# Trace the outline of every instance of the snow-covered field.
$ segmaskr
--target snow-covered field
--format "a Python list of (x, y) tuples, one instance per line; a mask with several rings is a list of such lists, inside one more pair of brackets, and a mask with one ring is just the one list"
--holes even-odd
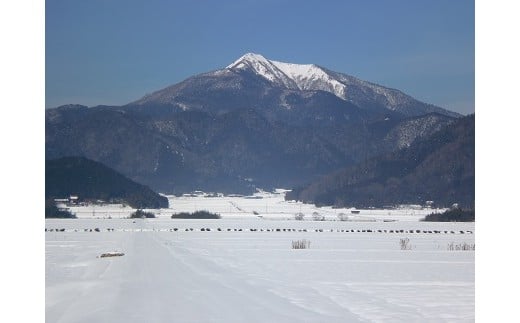
[[(353, 214), (349, 211), (285, 202), (277, 195), (265, 195), (261, 199), (185, 197), (170, 199), (171, 209), (156, 211), (159, 217), (155, 219), (123, 219), (131, 210), (116, 206), (73, 208), (80, 219), (46, 219), (46, 321), (52, 322), (359, 322), (474, 322), (475, 266), (475, 250), (448, 250), (448, 246), (474, 245), (474, 223), (428, 223), (417, 221), (432, 210), (362, 210), (348, 221), (338, 221), (337, 213)], [(221, 220), (182, 220), (169, 218), (173, 212), (200, 210), (222, 213)], [(309, 249), (292, 249), (292, 242), (301, 238), (311, 242)], [(313, 211), (325, 215), (326, 221), (311, 221)], [(122, 252), (125, 256), (104, 258), (98, 256), (108, 252)], [(293, 221), (294, 214), (300, 211), (305, 214), (304, 221)], [(409, 239), (406, 250), (402, 250), (400, 240)]]
[[(199, 210), (206, 210), (220, 214), (223, 218), (248, 219), (259, 217), (266, 219), (278, 220), (285, 219), (290, 220), (294, 219), (296, 212), (305, 214), (304, 220), (312, 220), (312, 213), (317, 212), (328, 220), (337, 220), (339, 214), (344, 213), (350, 220), (359, 221), (381, 221), (385, 220), (418, 221), (433, 212), (441, 212), (445, 210), (408, 208), (387, 210), (380, 210), (374, 209), (360, 210), (355, 214), (351, 212), (355, 209), (337, 209), (330, 207), (317, 207), (312, 204), (284, 200), (284, 191), (280, 190), (276, 193), (261, 192), (249, 197), (235, 197), (231, 196), (211, 197), (201, 195), (197, 196), (182, 197), (168, 196), (170, 208), (166, 209), (150, 210), (159, 218), (166, 217), (170, 218), (173, 213), (186, 212), (193, 212)], [(127, 206), (119, 205), (107, 205), (103, 206), (73, 207), (69, 210), (79, 218), (126, 218), (135, 210)]]

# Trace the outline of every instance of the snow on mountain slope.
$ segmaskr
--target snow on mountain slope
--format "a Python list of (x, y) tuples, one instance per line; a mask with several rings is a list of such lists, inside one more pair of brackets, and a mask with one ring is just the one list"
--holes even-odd
[[(247, 53), (225, 68), (197, 75), (148, 95), (130, 104), (135, 105), (154, 104), (175, 106), (181, 110), (197, 109), (196, 110), (228, 111), (230, 106), (241, 107), (261, 104), (265, 106), (277, 101), (281, 102), (280, 107), (287, 108), (288, 106), (284, 100), (287, 91), (297, 91), (299, 96), (304, 96), (313, 91), (325, 91), (364, 110), (387, 113), (388, 109), (406, 116), (417, 116), (434, 112), (457, 118), (458, 114), (430, 104), (423, 103), (400, 91), (365, 81), (349, 75), (332, 71), (314, 64), (296, 64), (270, 60), (259, 54)], [(327, 105), (321, 102), (317, 106)]]
[[(358, 79), (349, 75), (344, 74), (331, 71), (314, 64), (297, 64), (281, 62), (267, 59), (262, 55), (251, 53), (247, 53), (231, 64), (227, 66), (227, 69), (236, 70), (249, 70), (277, 85), (291, 89), (304, 90), (318, 90), (330, 92), (340, 98), (358, 105), (362, 102), (376, 102), (390, 110), (397, 111), (408, 109), (409, 106), (416, 106), (416, 100), (398, 90), (388, 88), (372, 83)], [(424, 112), (438, 112), (439, 107), (430, 106), (431, 111)]]
[[(418, 138), (424, 138), (438, 131), (448, 124), (455, 122), (449, 119), (445, 116), (438, 114), (431, 114), (418, 118), (413, 118), (408, 120), (404, 120), (402, 123), (390, 130), (383, 140), (386, 142), (396, 142), (398, 149), (408, 147)], [(441, 120), (446, 120), (446, 122), (438, 122)]]
[(323, 90), (334, 94), (342, 99), (346, 99), (345, 89), (345, 85), (330, 76), (325, 70), (314, 64), (296, 64), (273, 61), (271, 62), (286, 74), (290, 76), (295, 82), (300, 90)]
[(305, 90), (323, 90), (334, 94), (342, 99), (346, 99), (345, 94), (345, 85), (339, 82), (319, 66), (312, 64), (295, 64), (269, 60), (261, 55), (252, 53), (247, 53), (231, 64), (226, 67), (229, 69), (236, 69), (251, 70), (257, 74), (276, 84), (292, 89)]
[(272, 82), (286, 87), (292, 89), (298, 89), (298, 86), (294, 80), (287, 75), (274, 64), (270, 61), (266, 59), (261, 55), (252, 53), (247, 53), (236, 61), (227, 67), (229, 69), (251, 69), (257, 74), (258, 74)]

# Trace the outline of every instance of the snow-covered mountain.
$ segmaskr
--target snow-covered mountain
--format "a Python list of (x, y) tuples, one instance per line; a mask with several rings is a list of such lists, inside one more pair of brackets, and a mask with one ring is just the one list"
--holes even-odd
[(227, 66), (228, 69), (237, 70), (251, 70), (273, 83), (290, 89), (294, 89), (306, 91), (311, 90), (319, 90), (329, 92), (342, 99), (357, 105), (363, 108), (363, 102), (375, 101), (380, 104), (386, 106), (389, 110), (401, 112), (407, 115), (411, 114), (435, 112), (455, 117), (459, 115), (432, 105), (427, 105), (416, 111), (410, 111), (410, 106), (416, 104), (416, 100), (409, 96), (398, 90), (392, 89), (362, 80), (346, 74), (334, 72), (314, 64), (297, 64), (281, 62), (267, 59), (262, 55), (253, 53), (247, 53), (231, 64)]
[[(461, 116), (457, 114), (433, 105), (421, 102), (400, 91), (364, 81), (349, 75), (332, 71), (314, 64), (295, 64), (270, 60), (259, 54), (247, 53), (223, 69), (195, 76), (177, 84), (168, 87), (146, 96), (131, 104), (138, 105), (160, 104), (173, 105), (183, 110), (200, 109), (215, 109), (220, 111), (220, 107), (215, 108), (211, 106), (223, 104), (229, 106), (240, 97), (248, 96), (244, 102), (240, 102), (241, 107), (246, 104), (251, 105), (262, 102), (262, 106), (277, 106), (283, 108), (291, 108), (291, 104), (285, 99), (289, 94), (307, 98), (317, 91), (322, 91), (332, 94), (337, 98), (354, 105), (366, 111), (376, 111), (380, 112), (389, 111), (400, 113), (404, 116), (417, 116), (434, 112), (454, 117)], [(210, 98), (212, 102), (206, 102), (205, 98)], [(219, 100), (226, 99), (225, 103)]]
[(247, 70), (251, 70), (277, 85), (286, 87), (290, 89), (305, 90), (320, 90), (329, 92), (343, 99), (347, 100), (346, 90), (347, 86), (332, 75), (328, 73), (325, 69), (313, 64), (295, 64), (269, 60), (261, 55), (252, 53), (247, 53), (225, 68), (237, 70), (240, 69)]
[(451, 123), (458, 114), (419, 101), (399, 91), (374, 84), (312, 64), (293, 64), (270, 60), (260, 55), (249, 53), (222, 69), (197, 75), (143, 97), (139, 100), (123, 106), (100, 106), (96, 107), (68, 106), (46, 110), (46, 157), (83, 156), (102, 163), (135, 180), (162, 192), (183, 192), (195, 189), (234, 192), (248, 190), (257, 187), (292, 187), (306, 183), (339, 168), (356, 164), (378, 155), (411, 145), (416, 140), (427, 137)]

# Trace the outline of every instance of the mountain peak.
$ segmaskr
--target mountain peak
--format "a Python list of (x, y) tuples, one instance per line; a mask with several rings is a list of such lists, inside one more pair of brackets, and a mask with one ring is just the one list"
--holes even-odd
[(298, 64), (281, 62), (267, 59), (262, 55), (254, 53), (247, 53), (226, 67), (229, 69), (236, 70), (247, 70), (263, 77), (273, 83), (290, 89), (299, 90), (321, 90), (329, 92), (344, 100), (346, 99), (345, 89), (347, 85), (331, 75), (325, 70), (318, 66), (313, 64)]
[(264, 63), (269, 62), (265, 57), (259, 54), (248, 52), (235, 61), (231, 64), (226, 67), (227, 68), (232, 68), (230, 69), (237, 68), (241, 68), (248, 64), (255, 63)]
[[(300, 95), (307, 95), (312, 92), (321, 91), (330, 93), (340, 99), (368, 110), (393, 111), (409, 116), (413, 116), (431, 112), (437, 112), (447, 115), (457, 117), (457, 114), (432, 105), (428, 105), (418, 101), (398, 90), (389, 88), (355, 78), (349, 75), (332, 71), (314, 64), (299, 64), (282, 62), (268, 59), (259, 53), (247, 52), (225, 68), (208, 73), (199, 75), (146, 96), (133, 103), (140, 105), (147, 103), (171, 104), (183, 110), (188, 110), (192, 108), (202, 108), (201, 104), (196, 104), (191, 100), (185, 100), (198, 91), (215, 93), (220, 92), (224, 93), (228, 90), (232, 91), (234, 96), (245, 85), (254, 83), (248, 83), (252, 78), (256, 80), (262, 79), (265, 81), (254, 86), (265, 86), (263, 93), (267, 93), (269, 88), (277, 88), (282, 91), (305, 91)], [(286, 97), (282, 97), (280, 102), (284, 102)], [(285, 102), (280, 106), (286, 107)], [(197, 94), (197, 101), (201, 95)]]
[[(292, 90), (307, 91), (323, 91), (331, 93), (341, 99), (357, 105), (361, 104), (364, 105), (367, 98), (389, 110), (401, 112), (407, 115), (416, 115), (415, 100), (409, 96), (400, 91), (364, 81), (349, 75), (341, 73), (333, 72), (314, 64), (299, 64), (282, 62), (268, 59), (259, 54), (253, 53), (246, 53), (233, 63), (227, 66), (227, 70), (238, 71), (246, 71), (257, 75), (265, 79), (275, 86)], [(436, 111), (448, 115), (457, 116), (456, 114), (434, 106), (432, 106), (423, 111), (428, 112)]]
[(299, 89), (298, 85), (295, 82), (291, 77), (287, 75), (281, 70), (271, 61), (267, 59), (263, 56), (259, 54), (251, 53), (247, 53), (241, 57), (237, 60), (231, 64), (227, 66), (227, 69), (238, 70), (246, 70), (254, 73), (261, 76), (266, 79), (275, 84), (283, 86), (290, 89)]

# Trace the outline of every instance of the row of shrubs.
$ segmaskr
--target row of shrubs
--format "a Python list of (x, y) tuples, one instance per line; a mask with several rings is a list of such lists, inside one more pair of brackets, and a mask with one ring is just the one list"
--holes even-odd
[[(451, 230), (450, 231), (446, 230), (443, 231), (437, 230), (376, 230), (367, 229), (359, 230), (361, 229), (341, 230), (337, 229), (336, 232), (369, 233), (414, 233), (421, 234), (419, 233), (440, 234), (442, 233), (447, 234), (473, 234), (473, 231), (467, 230), (468, 231), (458, 230), (457, 231)], [(236, 228), (233, 229), (229, 228), (225, 229), (217, 228), (216, 231), (225, 231), (232, 232), (230, 231), (241, 232), (245, 231), (256, 232), (258, 231), (263, 232), (331, 232), (335, 231), (332, 229), (282, 229), (278, 228), (274, 229), (264, 229), (252, 228), (248, 229)], [(59, 232), (59, 231), (63, 232), (66, 229), (47, 229), (46, 227), (45, 231), (53, 232), (54, 231)], [(200, 231), (213, 231), (209, 228), (201, 228)], [(185, 231), (194, 231), (194, 228), (185, 228)], [(180, 228), (174, 228), (169, 231), (178, 231)], [(114, 231), (114, 228), (107, 228), (107, 231)], [(99, 232), (99, 227), (93, 230)], [(86, 228), (85, 231), (89, 231)]]
[(447, 250), (452, 251), (460, 251), (458, 250), (467, 251), (474, 251), (475, 249), (475, 244), (462, 243), (456, 244), (453, 242), (452, 242), (448, 244), (447, 249)]
[(154, 213), (144, 211), (140, 209), (136, 210), (138, 211), (133, 212), (130, 216), (130, 218), (154, 218), (156, 217)]
[[(215, 213), (211, 213), (208, 211), (196, 211), (192, 213), (184, 212), (174, 214), (170, 217), (173, 219), (220, 219), (221, 217), (220, 215)], [(139, 209), (131, 214), (129, 218), (154, 218), (156, 217), (154, 213), (148, 212)]]
[(192, 213), (184, 212), (174, 214), (170, 217), (173, 219), (219, 219), (222, 217), (218, 214), (209, 212), (210, 211), (196, 211)]
[[(456, 244), (457, 243), (452, 242), (447, 245), (447, 250), (452, 251), (475, 251), (475, 245), (474, 243), (470, 244), (465, 242)], [(411, 250), (412, 248), (409, 238), (401, 238), (400, 241), (400, 249), (403, 250)]]
[[(55, 229), (51, 228), (49, 229), (45, 228), (45, 232), (64, 232), (67, 230), (64, 228), (59, 229), (57, 228)], [(100, 232), (102, 231), (98, 228), (90, 229), (86, 228), (85, 227), (84, 232)], [(114, 231), (114, 229), (112, 228), (107, 228), (107, 231)], [(74, 229), (75, 232), (78, 232), (78, 229)]]
[(443, 222), (475, 222), (475, 209), (468, 209), (454, 208), (441, 213), (434, 213), (430, 214), (425, 217), (424, 221)]
[(298, 240), (294, 241), (293, 239), (291, 246), (292, 244), (292, 249), (309, 249), (310, 247), (311, 242), (309, 240), (303, 239), (302, 240)]

